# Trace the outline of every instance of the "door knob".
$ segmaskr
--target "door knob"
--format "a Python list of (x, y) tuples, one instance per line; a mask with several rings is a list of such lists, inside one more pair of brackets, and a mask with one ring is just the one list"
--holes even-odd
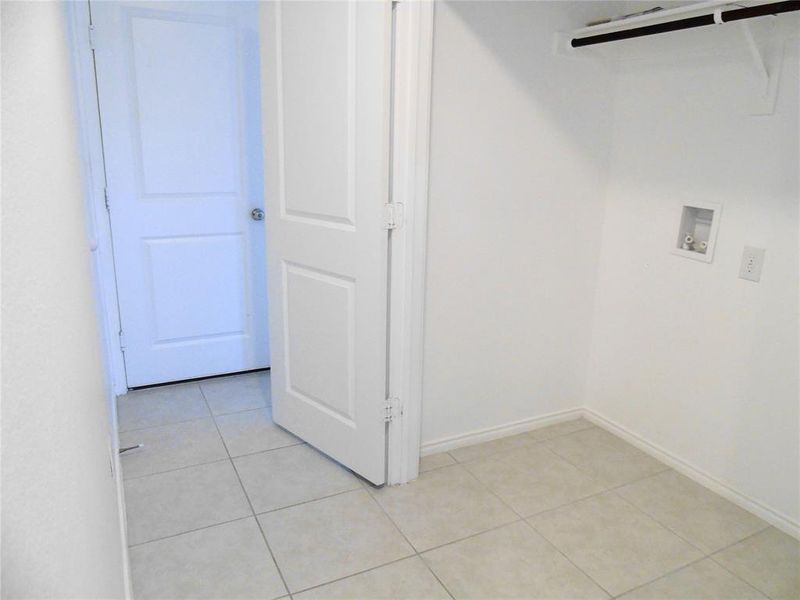
[(260, 221), (264, 219), (264, 212), (262, 209), (258, 208), (254, 208), (251, 212), (251, 217), (253, 220)]

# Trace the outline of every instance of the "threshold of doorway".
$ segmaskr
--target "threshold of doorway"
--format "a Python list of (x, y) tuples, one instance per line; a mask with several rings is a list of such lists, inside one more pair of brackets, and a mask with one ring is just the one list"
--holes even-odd
[(254, 369), (220, 374), (172, 381), (146, 385), (127, 388), (131, 391), (134, 391), (155, 388), (183, 383), (187, 383), (219, 378), (262, 372), (266, 371), (270, 371), (271, 367), (266, 367), (264, 368)]

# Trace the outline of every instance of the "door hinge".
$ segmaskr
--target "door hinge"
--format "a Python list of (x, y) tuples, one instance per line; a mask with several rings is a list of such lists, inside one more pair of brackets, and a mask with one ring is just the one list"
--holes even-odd
[(398, 398), (388, 398), (385, 400), (384, 411), (384, 421), (388, 423), (402, 417), (403, 411), (401, 400)]
[(120, 348), (124, 351), (126, 348), (126, 340), (124, 332), (120, 330), (118, 335), (119, 335)]
[(404, 221), (404, 205), (401, 203), (388, 203), (384, 205), (384, 228), (390, 230), (398, 228), (402, 226)]
[(90, 24), (88, 27), (88, 36), (89, 46), (91, 50), (96, 50), (95, 25)]
[(109, 192), (107, 187), (104, 187), (103, 193), (104, 197), (104, 201), (107, 211), (110, 211)]

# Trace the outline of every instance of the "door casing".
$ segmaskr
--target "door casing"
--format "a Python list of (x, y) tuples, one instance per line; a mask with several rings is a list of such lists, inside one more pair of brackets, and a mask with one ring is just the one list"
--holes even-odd
[[(415, 479), (418, 474), (421, 423), (428, 184), (434, 5), (433, 0), (418, 2), (400, 0), (395, 7), (395, 32), (391, 198), (393, 202), (405, 204), (403, 225), (391, 232), (389, 347), (389, 396), (401, 399), (402, 411), (388, 426), (388, 484), (401, 484)], [(104, 193), (105, 185), (102, 140), (98, 118), (88, 2), (72, 2), (65, 5), (72, 29), (70, 35), (76, 95), (77, 117), (81, 140), (80, 157), (86, 178), (87, 234), (100, 302), (97, 308), (104, 351), (105, 370), (113, 392), (118, 395), (127, 393), (124, 359), (117, 335), (121, 328), (111, 233)]]

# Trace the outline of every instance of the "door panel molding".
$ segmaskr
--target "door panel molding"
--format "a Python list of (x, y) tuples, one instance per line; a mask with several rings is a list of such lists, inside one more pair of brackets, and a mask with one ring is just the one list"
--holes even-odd
[(269, 236), (270, 329), (274, 339), (272, 389), (274, 421), (373, 483), (384, 484), (386, 476), (384, 402), (386, 397), (388, 234), (382, 217), (389, 195), (392, 3), (348, 0), (335, 2), (262, 3), (264, 119), (264, 140), (278, 140), (278, 144), (265, 146), (266, 197), (279, 199), (266, 205)]

